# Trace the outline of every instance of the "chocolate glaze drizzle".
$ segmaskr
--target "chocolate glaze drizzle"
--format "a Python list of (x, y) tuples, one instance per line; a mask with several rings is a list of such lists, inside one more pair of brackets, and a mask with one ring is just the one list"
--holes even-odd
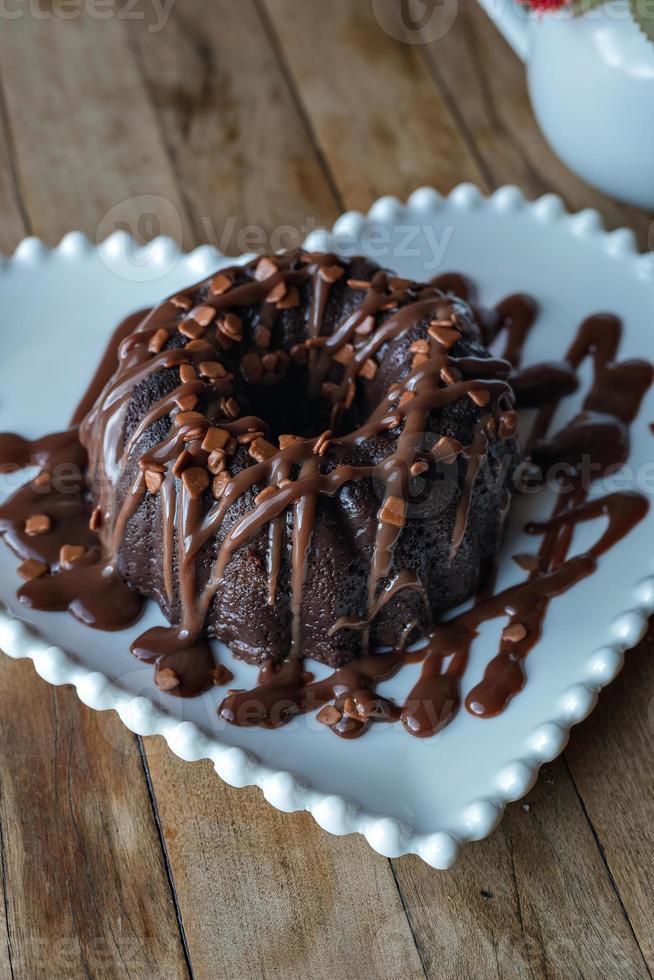
[[(181, 595), (181, 622), (147, 631), (132, 644), (134, 656), (154, 664), (157, 685), (175, 695), (194, 696), (225, 679), (202, 632), (207, 613), (233, 554), (267, 527), (269, 531), (268, 596), (274, 604), (287, 535), (285, 514), (293, 513), (290, 547), (291, 646), (285, 661), (263, 665), (255, 690), (229, 692), (219, 707), (220, 717), (233, 724), (277, 727), (298, 713), (320, 708), (319, 718), (341, 737), (359, 737), (372, 721), (401, 721), (408, 733), (424, 738), (442, 729), (459, 709), (461, 680), (478, 627), (486, 620), (506, 617), (499, 651), (465, 701), (467, 711), (482, 718), (498, 714), (525, 683), (523, 661), (540, 637), (549, 602), (592, 573), (601, 555), (634, 527), (647, 511), (647, 501), (635, 493), (615, 493), (589, 501), (591, 483), (627, 460), (630, 425), (651, 382), (652, 366), (642, 361), (616, 362), (621, 323), (606, 313), (585, 319), (563, 360), (522, 368), (522, 349), (536, 316), (535, 304), (523, 294), (506, 298), (490, 316), (476, 315), (487, 344), (503, 341), (502, 357), (454, 356), (465, 318), (456, 296), (467, 299), (469, 285), (455, 273), (424, 286), (378, 271), (369, 282), (347, 282), (361, 296), (355, 310), (326, 336), (321, 329), (332, 285), (347, 273), (337, 255), (293, 254), (257, 260), (244, 270), (225, 270), (213, 277), (201, 305), (193, 307), (197, 286), (184, 291), (151, 312), (136, 314), (119, 326), (68, 430), (31, 443), (12, 434), (0, 435), (0, 467), (39, 466), (40, 474), (0, 509), (0, 533), (23, 562), (20, 601), (40, 609), (67, 609), (84, 623), (99, 629), (121, 629), (139, 618), (143, 599), (117, 572), (117, 557), (126, 527), (147, 495), (160, 495), (165, 588), (173, 599), (175, 555)], [(513, 407), (538, 409), (526, 450), (532, 480), (544, 480), (551, 465), (562, 467), (556, 506), (549, 521), (527, 525), (527, 532), (543, 539), (536, 555), (516, 557), (528, 574), (527, 580), (497, 595), (481, 593), (471, 610), (436, 626), (419, 650), (406, 649), (416, 624), (408, 623), (395, 649), (375, 653), (370, 646), (370, 629), (381, 609), (404, 589), (426, 598), (424, 583), (408, 568), (389, 579), (394, 551), (404, 527), (411, 469), (430, 460), (446, 463), (462, 454), (467, 464), (451, 542), (451, 559), (464, 540), (472, 494), (487, 452), (489, 434), (513, 440), (518, 420)], [(364, 652), (320, 682), (305, 670), (300, 611), (320, 495), (335, 495), (347, 482), (380, 479), (384, 489), (370, 567), (366, 616), (340, 616), (331, 629), (358, 631)], [(281, 350), (266, 359), (277, 311), (299, 304), (298, 288), (312, 286), (306, 338), (290, 355), (307, 369), (309, 397), (329, 402), (329, 426), (319, 437), (282, 437), (278, 448), (267, 441), (268, 424), (257, 416), (242, 414), (236, 401), (228, 351), (242, 341), (242, 322), (235, 310), (259, 305), (255, 356), (240, 363), (247, 380), (285, 371), (290, 356)], [(374, 379), (379, 351), (423, 321), (430, 326), (413, 348), (409, 376), (389, 390), (364, 423), (351, 431), (341, 431), (361, 378)], [(422, 440), (430, 412), (468, 396), (480, 409), (470, 446), (443, 437), (426, 450)], [(155, 403), (126, 438), (125, 419), (135, 389), (145, 379), (167, 369), (178, 370), (180, 383)], [(379, 465), (329, 465), (331, 447), (350, 447), (388, 431), (397, 433), (395, 449)], [(204, 545), (218, 536), (230, 506), (258, 485), (263, 485), (253, 504), (222, 536), (207, 582), (199, 586), (196, 560)], [(558, 432), (549, 433), (557, 404), (578, 387), (577, 370), (590, 358), (594, 377), (580, 413)], [(376, 686), (410, 662), (422, 662), (421, 676), (403, 706), (377, 694)], [(130, 487), (117, 508), (116, 486), (125, 479), (130, 452), (151, 426), (168, 418), (167, 435), (142, 454)], [(576, 523), (605, 515), (608, 525), (590, 551), (568, 557)], [(229, 456), (240, 445), (249, 445), (252, 464), (230, 475)], [(334, 361), (343, 366), (341, 381), (330, 380)], [(179, 331), (189, 340), (183, 347), (168, 343)], [(215, 502), (203, 507), (210, 488)]]

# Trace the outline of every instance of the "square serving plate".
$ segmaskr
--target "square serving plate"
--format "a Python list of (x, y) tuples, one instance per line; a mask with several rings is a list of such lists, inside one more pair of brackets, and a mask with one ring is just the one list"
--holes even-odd
[[(413, 739), (398, 725), (375, 725), (358, 741), (339, 740), (309, 715), (275, 731), (232, 728), (217, 719), (218, 689), (189, 702), (164, 695), (154, 686), (152, 671), (129, 656), (129, 643), (140, 631), (163, 620), (152, 603), (137, 628), (112, 634), (91, 631), (65, 614), (29, 612), (16, 602), (16, 558), (0, 546), (0, 646), (10, 657), (31, 657), (39, 674), (52, 684), (73, 683), (82, 701), (96, 710), (115, 709), (129, 729), (143, 735), (162, 734), (173, 751), (186, 760), (210, 757), (219, 776), (234, 786), (259, 785), (268, 801), (280, 810), (308, 809), (323, 829), (335, 834), (362, 832), (372, 847), (388, 857), (415, 852), (436, 869), (451, 866), (462, 843), (486, 836), (499, 822), (505, 805), (529, 791), (541, 764), (558, 756), (567, 741), (570, 727), (589, 715), (600, 689), (619, 673), (625, 650), (641, 639), (654, 606), (654, 558), (643, 542), (654, 539), (654, 512), (601, 560), (598, 572), (552, 602), (541, 640), (526, 660), (527, 686), (500, 717), (482, 721), (461, 710), (452, 723), (432, 739)], [(404, 205), (392, 198), (379, 199), (367, 216), (352, 213), (342, 216), (331, 231), (314, 231), (306, 245), (347, 254), (363, 253), (401, 274), (421, 280), (446, 271), (463, 271), (478, 285), (481, 302), (488, 306), (515, 290), (531, 293), (542, 309), (526, 349), (526, 362), (561, 357), (580, 319), (596, 311), (614, 312), (623, 319), (625, 331), (619, 358), (654, 355), (654, 255), (638, 255), (629, 230), (607, 233), (594, 210), (569, 216), (558, 198), (549, 195), (530, 204), (515, 187), (504, 187), (487, 199), (473, 186), (461, 185), (445, 199), (430, 189), (420, 189)], [(234, 262), (206, 246), (185, 255), (167, 238), (140, 249), (122, 232), (96, 246), (73, 231), (54, 250), (28, 238), (0, 266), (1, 329), (8, 338), (0, 365), (0, 429), (33, 437), (65, 427), (114, 326), (126, 313), (159, 301), (163, 296)], [(654, 392), (650, 391), (632, 431), (632, 447), (623, 482), (646, 490), (652, 482)], [(526, 517), (546, 512), (540, 495), (515, 502), (500, 563), (499, 588), (512, 584), (521, 575), (509, 556), (529, 547), (522, 530)], [(483, 625), (461, 687), (465, 697), (496, 649), (501, 623)], [(251, 687), (257, 672), (222, 651), (239, 687)], [(406, 694), (418, 674), (414, 665), (383, 686), (384, 693)], [(578, 526), (571, 553), (580, 551), (597, 537), (598, 523)], [(28, 477), (25, 473), (1, 477), (1, 500)], [(565, 422), (578, 407), (582, 395), (563, 400), (556, 422)]]

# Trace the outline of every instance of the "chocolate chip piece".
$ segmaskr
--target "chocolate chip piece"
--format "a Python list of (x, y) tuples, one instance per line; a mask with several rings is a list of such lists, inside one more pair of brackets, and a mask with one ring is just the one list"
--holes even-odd
[(213, 380), (219, 378), (225, 377), (227, 373), (223, 365), (215, 361), (206, 361), (199, 364), (199, 369), (201, 376)]
[(209, 454), (207, 462), (207, 468), (212, 475), (217, 475), (225, 469), (226, 463), (226, 452), (222, 449), (216, 449)]
[(372, 284), (368, 281), (353, 279), (348, 279), (347, 282), (348, 287), (352, 289), (369, 289)]
[(272, 457), (277, 453), (277, 449), (265, 439), (259, 438), (251, 443), (248, 450), (250, 456), (257, 462), (262, 462)]
[(378, 368), (377, 362), (373, 358), (368, 358), (363, 364), (359, 372), (360, 376), (368, 380), (372, 380), (376, 376)]
[(324, 455), (329, 447), (329, 442), (331, 438), (332, 434), (331, 430), (325, 430), (317, 439), (314, 444), (313, 453), (320, 456)]
[(191, 310), (189, 317), (190, 317), (203, 327), (209, 326), (216, 316), (216, 310), (212, 307), (208, 305), (198, 305)]
[(255, 279), (258, 281), (263, 281), (275, 275), (278, 271), (278, 266), (270, 257), (264, 256), (258, 261), (255, 271)]
[(178, 325), (178, 331), (184, 336), (191, 339), (199, 339), (205, 331), (205, 327), (193, 319), (187, 319), (182, 321)]
[(60, 550), (59, 555), (59, 563), (62, 568), (66, 570), (72, 569), (86, 554), (86, 549), (80, 545), (63, 545)]
[(502, 639), (507, 642), (516, 643), (521, 641), (526, 637), (528, 632), (524, 624), (518, 622), (510, 624), (503, 629), (502, 635)]
[(233, 313), (226, 313), (220, 319), (218, 323), (218, 331), (228, 339), (238, 342), (242, 340), (242, 321), (240, 317)]
[(418, 460), (414, 462), (410, 468), (410, 472), (411, 476), (417, 476), (427, 471), (429, 467), (428, 463), (424, 460)]
[(204, 467), (196, 466), (192, 466), (182, 471), (182, 482), (189, 496), (193, 499), (199, 499), (202, 495), (209, 485), (210, 479), (208, 471)]
[(185, 395), (180, 395), (175, 398), (176, 404), (182, 413), (192, 412), (198, 404), (198, 397), (194, 394), (189, 394)]
[(206, 452), (210, 453), (216, 450), (224, 450), (225, 447), (230, 437), (230, 433), (226, 429), (212, 427), (207, 430), (201, 448)]
[(182, 310), (186, 310), (190, 309), (192, 305), (191, 300), (184, 296), (180, 295), (177, 295), (170, 298), (170, 302), (177, 308)]
[(383, 523), (390, 524), (397, 527), (403, 527), (406, 522), (406, 502), (401, 498), (394, 496), (389, 496), (384, 502), (379, 514), (379, 518)]
[(330, 284), (334, 283), (344, 275), (344, 270), (341, 266), (334, 264), (321, 266), (319, 271), (319, 275), (322, 280)]
[(519, 567), (528, 572), (535, 571), (540, 568), (540, 562), (537, 555), (527, 554), (519, 554), (512, 556), (513, 560)]
[(47, 533), (51, 528), (51, 520), (49, 516), (44, 514), (38, 514), (30, 517), (26, 520), (24, 529), (26, 534), (29, 536), (39, 536)]
[(266, 303), (271, 303), (278, 304), (283, 298), (286, 295), (287, 289), (286, 283), (282, 280), (276, 284), (267, 295), (265, 299)]
[(182, 364), (179, 369), (181, 383), (184, 384), (191, 383), (197, 379), (197, 374), (194, 367), (189, 364)]
[(223, 494), (230, 480), (230, 477), (228, 473), (223, 471), (215, 477), (212, 483), (212, 492), (215, 499), (219, 499)]
[(153, 495), (159, 492), (163, 483), (164, 477), (161, 472), (150, 470), (146, 470), (145, 475), (145, 482), (149, 493)]
[(233, 680), (234, 675), (226, 666), (220, 664), (212, 669), (212, 679), (215, 686), (222, 686)]
[(155, 681), (160, 690), (165, 691), (170, 691), (180, 686), (181, 680), (172, 668), (163, 668), (155, 672)]
[(475, 389), (468, 391), (468, 395), (474, 403), (480, 407), (485, 407), (489, 402), (491, 397), (489, 389), (481, 388), (479, 389)]
[(174, 422), (176, 426), (180, 428), (187, 425), (196, 425), (207, 422), (206, 417), (201, 413), (193, 411), (182, 411), (175, 415)]
[(51, 473), (47, 470), (42, 470), (32, 481), (34, 486), (41, 487), (49, 486), (51, 479)]
[(259, 505), (260, 504), (267, 499), (277, 494), (278, 490), (277, 486), (266, 486), (255, 498), (255, 504)]
[(103, 521), (103, 516), (101, 507), (97, 506), (93, 510), (90, 517), (89, 524), (89, 529), (92, 531), (98, 531), (102, 525)]
[(440, 321), (432, 321), (429, 326), (428, 331), (431, 337), (434, 339), (446, 349), (450, 348), (460, 339), (461, 335), (457, 330), (453, 329), (450, 325)]
[(222, 273), (218, 273), (212, 280), (210, 286), (211, 292), (215, 295), (222, 295), (230, 289), (232, 285), (232, 280), (226, 275)]
[(462, 449), (462, 445), (456, 440), (446, 437), (441, 437), (433, 447), (432, 452), (437, 461), (445, 463), (452, 463), (455, 459)]
[(500, 424), (499, 432), (501, 437), (504, 439), (511, 437), (516, 431), (518, 423), (518, 413), (512, 410), (502, 413), (499, 420)]
[(242, 445), (248, 445), (257, 439), (266, 437), (264, 431), (258, 430), (252, 430), (242, 433), (237, 436), (237, 442)]
[(281, 434), (278, 439), (280, 450), (284, 450), (293, 443), (298, 441), (299, 437), (295, 435), (289, 434)]
[(148, 345), (148, 350), (150, 353), (157, 354), (163, 349), (169, 338), (169, 332), (160, 327), (153, 335), (150, 339)]
[(410, 346), (409, 351), (414, 354), (429, 354), (430, 346), (428, 341), (424, 339), (420, 339), (413, 342)]
[(345, 715), (350, 718), (361, 721), (362, 717), (357, 708), (354, 698), (350, 696), (345, 699), (343, 706), (343, 710)]
[(27, 581), (31, 581), (41, 577), (49, 572), (49, 566), (42, 562), (32, 559), (27, 559), (18, 567), (17, 571), (20, 577)]
[(334, 361), (343, 365), (346, 365), (350, 363), (354, 355), (354, 349), (352, 344), (347, 343), (337, 351), (333, 356)]
[(440, 378), (447, 384), (454, 384), (461, 380), (461, 376), (460, 373), (451, 367), (446, 365), (440, 369)]
[(341, 711), (333, 705), (325, 705), (317, 714), (316, 719), (321, 723), (328, 726), (332, 726), (338, 723), (342, 717)]
[(367, 336), (372, 333), (375, 327), (375, 319), (372, 315), (368, 315), (355, 327), (355, 335), (362, 337)]
[(237, 419), (240, 413), (240, 407), (238, 403), (235, 399), (230, 397), (231, 398), (224, 398), (220, 400), (220, 409), (227, 417), (233, 420)]

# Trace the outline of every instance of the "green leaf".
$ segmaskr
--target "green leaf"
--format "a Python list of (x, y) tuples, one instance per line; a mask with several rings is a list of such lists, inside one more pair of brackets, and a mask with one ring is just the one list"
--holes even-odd
[(648, 40), (654, 44), (654, 0), (630, 0), (630, 8), (636, 22)]
[(572, 11), (575, 16), (581, 16), (590, 10), (604, 4), (608, 0), (572, 0), (572, 2), (567, 5), (566, 8)]

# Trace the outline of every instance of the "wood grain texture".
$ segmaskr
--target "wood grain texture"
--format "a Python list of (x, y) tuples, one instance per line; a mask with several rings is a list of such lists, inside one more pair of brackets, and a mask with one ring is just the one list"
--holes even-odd
[(191, 235), (177, 197), (176, 184), (150, 103), (126, 44), (126, 22), (116, 19), (99, 21), (83, 16), (68, 20), (53, 17), (43, 20), (25, 15), (5, 25), (0, 33), (0, 53), (6, 110), (20, 172), (20, 186), (26, 211), (32, 216), (33, 232), (51, 243), (73, 225), (96, 241), (120, 227), (129, 231), (140, 241), (159, 233), (169, 234), (190, 248)]
[(575, 734), (565, 754), (576, 787), (598, 840), (602, 853), (649, 967), (650, 974), (654, 975), (654, 788), (651, 772), (654, 755), (654, 633), (651, 628), (649, 635), (637, 649), (628, 653), (625, 667), (619, 678), (600, 696), (600, 703), (593, 714)]
[(643, 958), (598, 853), (596, 843), (563, 763), (559, 762), (544, 769), (536, 786), (523, 802), (510, 806), (498, 831), (486, 841), (468, 846), (453, 870), (438, 876), (413, 856), (395, 862), (398, 882), (402, 890), (428, 977), (444, 980), (485, 977), (520, 978), (579, 977), (588, 980), (610, 977), (616, 980), (639, 980), (648, 976)]
[[(0, 925), (0, 976), (33, 980), (89, 976), (116, 977), (189, 976), (168, 879), (137, 742), (114, 713), (96, 714), (83, 707), (72, 688), (52, 688), (35, 675), (32, 665), (0, 657), (0, 858), (4, 912)], [(69, 227), (70, 215), (60, 211), (58, 221), (52, 217), (61, 197), (56, 182), (48, 183), (49, 158), (36, 154), (42, 168), (38, 176), (53, 198), (45, 214), (31, 213), (21, 198), (23, 156), (13, 142), (6, 115), (0, 121), (0, 223), (3, 247), (11, 251), (34, 224), (55, 240)], [(38, 94), (38, 78), (34, 77), (23, 103), (23, 111), (30, 113), (29, 93)], [(15, 97), (14, 78), (10, 71), (3, 93)], [(0, 48), (9, 35), (4, 26)]]
[(257, 789), (234, 789), (221, 784), (208, 761), (189, 765), (173, 756), (161, 739), (145, 739), (165, 836), (196, 977), (264, 977), (276, 980), (345, 977), (423, 977), (423, 971), (387, 860), (372, 852), (360, 837), (335, 838), (319, 830), (309, 814), (283, 814), (271, 808)]
[(130, 37), (172, 161), (198, 243), (209, 242), (227, 254), (295, 247), (317, 226), (332, 222), (341, 210), (321, 164), (265, 32), (253, 0), (214, 0), (210, 6), (201, 0), (187, 0), (175, 4), (166, 30), (153, 34), (142, 27)]
[(0, 667), (0, 853), (5, 914), (0, 929), (6, 975), (33, 980), (51, 980), (55, 977), (145, 978), (155, 976), (183, 978), (188, 976), (171, 894), (136, 741), (115, 715), (96, 714), (83, 707), (72, 689), (54, 688), (37, 677), (30, 662), (15, 662), (3, 657)]
[(287, 64), (318, 142), (348, 208), (366, 209), (378, 197), (387, 193), (405, 197), (420, 185), (433, 185), (446, 192), (463, 180), (481, 181), (483, 177), (438, 90), (434, 86), (418, 47), (395, 42), (381, 27), (368, 0), (329, 0), (329, 16), (317, 16), (316, 4), (284, 0), (260, 0), (269, 20), (282, 57)]

